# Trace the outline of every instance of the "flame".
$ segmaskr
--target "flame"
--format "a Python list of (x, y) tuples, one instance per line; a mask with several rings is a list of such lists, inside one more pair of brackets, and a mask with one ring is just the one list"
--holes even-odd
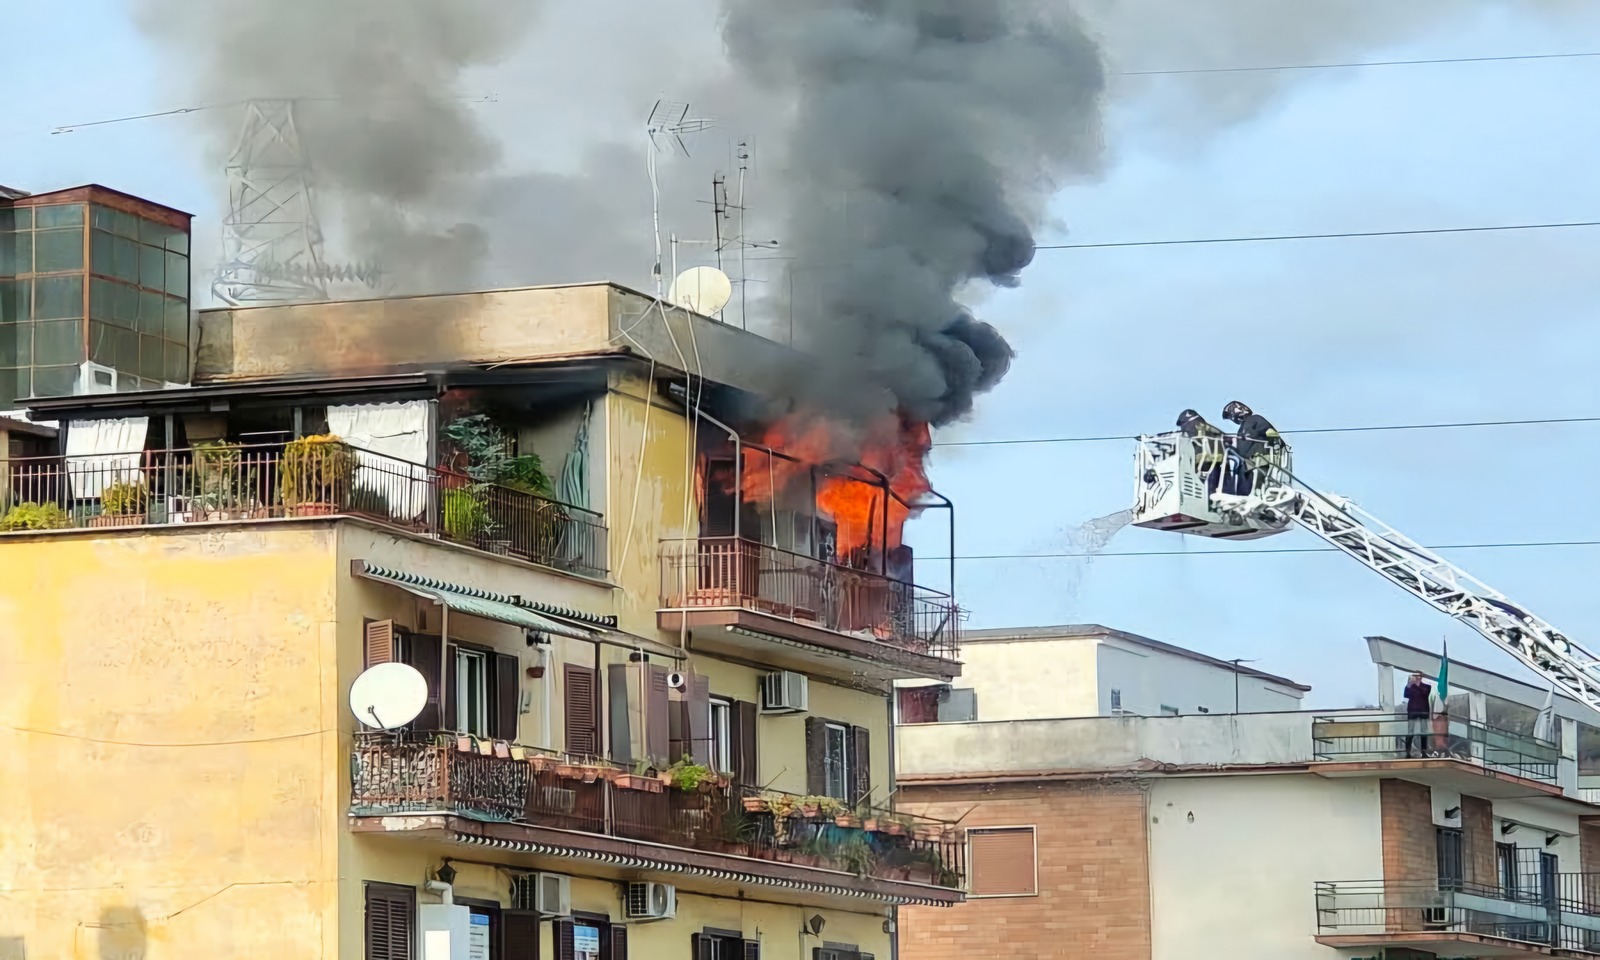
[[(918, 512), (921, 498), (932, 489), (926, 475), (926, 459), (932, 444), (928, 425), (897, 416), (887, 416), (866, 428), (846, 427), (819, 417), (791, 415), (770, 426), (757, 442), (783, 456), (770, 456), (764, 451), (747, 447), (742, 480), (745, 501), (765, 501), (782, 494), (816, 467), (833, 467), (835, 471), (817, 479), (816, 508), (836, 525), (836, 555), (842, 559), (866, 546), (883, 544), (888, 550), (901, 546), (904, 523)], [(885, 478), (893, 495), (886, 497), (883, 488)]]

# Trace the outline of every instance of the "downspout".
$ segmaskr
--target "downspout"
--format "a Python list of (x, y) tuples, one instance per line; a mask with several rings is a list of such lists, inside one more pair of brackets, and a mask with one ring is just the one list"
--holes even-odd
[[(885, 805), (892, 814), (895, 808), (896, 786), (896, 741), (897, 737), (896, 716), (896, 687), (893, 680), (889, 680), (888, 707), (889, 735), (887, 739), (888, 757), (888, 777)], [(890, 947), (890, 960), (898, 960), (898, 946), (899, 934), (898, 917), (899, 909), (898, 905), (892, 905), (887, 912), (888, 916)]]
[(452, 885), (438, 880), (428, 880), (425, 885), (426, 890), (438, 895), (442, 904), (446, 906), (454, 906)]

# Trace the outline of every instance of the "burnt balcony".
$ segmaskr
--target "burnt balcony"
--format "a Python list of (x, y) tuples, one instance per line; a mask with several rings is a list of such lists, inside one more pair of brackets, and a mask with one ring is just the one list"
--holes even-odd
[(828, 798), (794, 797), (737, 785), (709, 774), (690, 782), (682, 777), (635, 774), (599, 761), (547, 754), (516, 746), (442, 734), (411, 739), (362, 733), (353, 751), (351, 815), (359, 832), (406, 833), (513, 849), (522, 843), (577, 859), (630, 859), (643, 868), (671, 872), (688, 857), (713, 875), (736, 874), (779, 885), (805, 884), (898, 902), (960, 902), (964, 840), (956, 826), (882, 810), (848, 810)]
[(1544, 785), (1557, 792), (1560, 751), (1556, 744), (1527, 735), (1460, 718), (1437, 716), (1414, 721), (1403, 715), (1371, 714), (1351, 714), (1316, 718), (1313, 722), (1313, 754), (1316, 760), (1355, 766), (1377, 762), (1415, 761), (1442, 769), (1476, 769), (1504, 778)]
[(0, 533), (84, 527), (141, 527), (338, 515), (357, 516), (423, 536), (455, 542), (593, 578), (604, 578), (607, 568), (606, 528), (601, 514), (520, 490), (475, 481), (451, 471), (421, 466), (338, 443), (310, 446), (293, 444), (219, 445), (93, 457), (54, 456), (0, 461)]
[(1600, 957), (1600, 874), (1557, 873), (1513, 889), (1456, 880), (1320, 882), (1315, 885), (1318, 942), (1328, 946), (1353, 949), (1405, 948), (1454, 957)]
[[(875, 573), (832, 563), (741, 538), (714, 537), (664, 542), (662, 546), (660, 626), (667, 630), (696, 629), (697, 640), (736, 647), (725, 635), (735, 631), (744, 643), (768, 635), (813, 646), (836, 656), (877, 662), (885, 677), (935, 677), (948, 680), (959, 674), (959, 611), (951, 596)], [(797, 665), (803, 669), (820, 666), (814, 662)]]

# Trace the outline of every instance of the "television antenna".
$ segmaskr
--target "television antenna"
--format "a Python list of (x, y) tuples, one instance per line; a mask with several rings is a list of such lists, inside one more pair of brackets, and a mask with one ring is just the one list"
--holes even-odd
[(363, 726), (384, 731), (393, 730), (410, 722), (420, 715), (427, 702), (427, 681), (417, 669), (405, 663), (391, 662), (377, 664), (361, 673), (353, 682), (349, 697), (350, 709)]
[(655, 260), (652, 270), (658, 300), (663, 297), (663, 282), (662, 245), (659, 204), (659, 185), (657, 173), (657, 155), (663, 148), (670, 150), (674, 144), (685, 158), (691, 156), (684, 135), (702, 132), (713, 127), (713, 121), (708, 118), (690, 118), (689, 104), (675, 101), (657, 100), (647, 119), (647, 166), (652, 192), (652, 214)]

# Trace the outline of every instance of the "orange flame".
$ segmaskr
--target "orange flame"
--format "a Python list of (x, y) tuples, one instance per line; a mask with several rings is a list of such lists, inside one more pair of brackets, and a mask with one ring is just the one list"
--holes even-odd
[[(758, 443), (784, 456), (770, 456), (764, 451), (746, 447), (742, 484), (745, 501), (765, 501), (782, 494), (814, 467), (835, 466), (838, 472), (818, 478), (816, 508), (836, 525), (836, 552), (841, 559), (864, 546), (882, 543), (890, 550), (901, 545), (904, 522), (917, 513), (921, 497), (931, 490), (924, 467), (932, 443), (928, 425), (893, 416), (886, 417), (865, 429), (844, 427), (820, 418), (791, 415), (769, 427)], [(894, 495), (885, 497), (882, 476)]]

